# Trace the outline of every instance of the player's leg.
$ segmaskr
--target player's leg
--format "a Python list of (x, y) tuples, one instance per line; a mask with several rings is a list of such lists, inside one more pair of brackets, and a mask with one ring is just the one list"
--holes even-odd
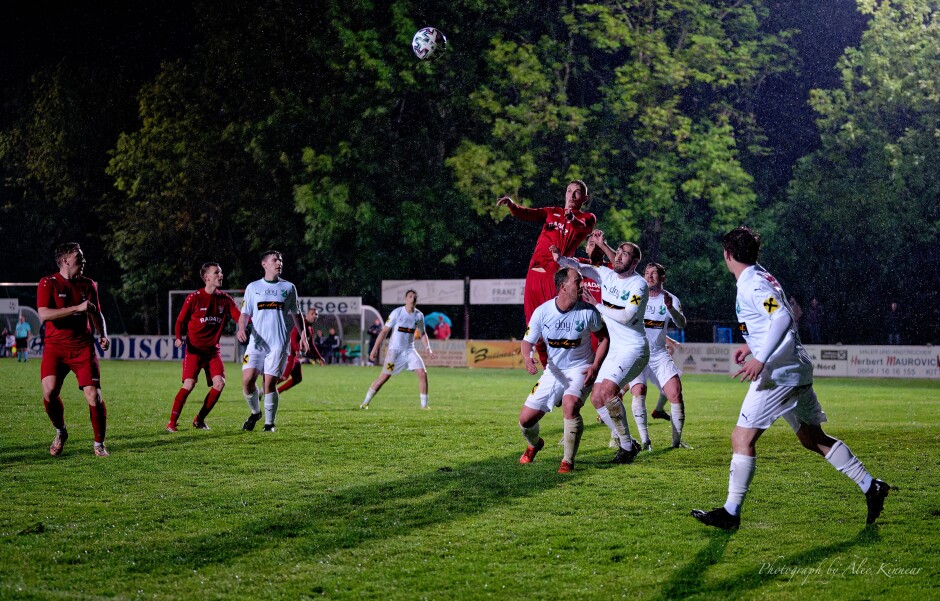
[(429, 396), (428, 395), (429, 388), (428, 383), (428, 378), (426, 369), (423, 368), (415, 370), (418, 378), (419, 386), (419, 397), (421, 409), (429, 409), (428, 400)]
[(388, 349), (386, 353), (385, 359), (381, 373), (370, 386), (363, 401), (360, 405), (359, 409), (368, 409), (370, 402), (392, 375), (399, 373), (405, 368), (407, 361), (401, 361), (399, 350)]
[(289, 348), (272, 348), (265, 358), (263, 371), (264, 405), (265, 417), (264, 432), (275, 432), (275, 422), (279, 404), (279, 393), (277, 389), (277, 384), (280, 376), (284, 371), (289, 353)]
[[(43, 373), (41, 381), (44, 408), (53, 426), (56, 430), (56, 434), (50, 448), (50, 455), (55, 456), (60, 455), (68, 438), (68, 434), (64, 420), (64, 406), (60, 396), (64, 375), (60, 376), (56, 372), (56, 363), (51, 352), (47, 348), (47, 352), (43, 356), (41, 369)], [(49, 375), (45, 375), (47, 367), (53, 372)], [(64, 373), (69, 373), (66, 367)]]
[(640, 376), (630, 381), (629, 388), (632, 398), (632, 413), (637, 426), (641, 449), (652, 450), (648, 429), (648, 424), (646, 408), (646, 401), (647, 387), (645, 381), (646, 369)]
[(165, 429), (170, 432), (177, 432), (177, 423), (183, 407), (189, 395), (195, 387), (196, 380), (192, 378), (188, 378), (183, 380), (181, 387), (174, 398), (169, 421)]
[(568, 473), (573, 470), (574, 462), (583, 432), (584, 426), (580, 410), (585, 402), (580, 396), (565, 394), (562, 400), (562, 404), (564, 419), (563, 423), (564, 449), (563, 457), (557, 473)]
[[(243, 394), (250, 411), (250, 415), (243, 424), (243, 430), (250, 431), (254, 429), (255, 425), (262, 417), (260, 402), (260, 394), (257, 388), (257, 380), (261, 372), (260, 368), (255, 365), (255, 360), (252, 355), (247, 356), (250, 363), (243, 365), (242, 376)], [(263, 358), (261, 363), (263, 366)]]
[[(221, 373), (212, 373), (212, 384), (207, 393), (202, 406), (193, 421), (194, 428), (202, 430), (210, 430), (209, 426), (205, 423), (205, 419), (214, 407), (218, 400), (225, 386), (224, 366)], [(221, 364), (221, 358), (219, 358), (219, 364)]]
[(105, 448), (104, 443), (106, 432), (107, 414), (106, 407), (101, 395), (101, 389), (94, 385), (81, 387), (89, 407), (89, 412), (94, 434), (94, 455), (101, 457), (106, 457), (110, 455)]
[(278, 393), (282, 393), (287, 390), (297, 385), (302, 381), (303, 377), (300, 363), (292, 352), (287, 360), (287, 364), (280, 379), (280, 385), (277, 389)]
[(681, 380), (678, 375), (674, 375), (666, 381), (662, 388), (662, 392), (669, 400), (671, 408), (672, 442), (672, 448), (680, 448), (682, 445), (682, 436), (685, 418), (684, 403)]
[(531, 463), (544, 445), (544, 440), (539, 437), (539, 421), (545, 415), (545, 411), (533, 408), (525, 405), (520, 412), (519, 419), (519, 423), (522, 434), (527, 444), (527, 448), (519, 460), (520, 463)]

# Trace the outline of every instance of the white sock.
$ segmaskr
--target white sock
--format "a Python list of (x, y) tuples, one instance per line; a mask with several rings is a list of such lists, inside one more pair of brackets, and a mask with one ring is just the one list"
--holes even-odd
[(632, 448), (633, 439), (630, 434), (628, 421), (626, 417), (625, 408), (621, 399), (616, 396), (606, 401), (604, 406), (608, 409), (609, 417), (615, 430), (620, 438), (621, 449), (628, 450)]
[(266, 393), (264, 396), (265, 422), (266, 425), (275, 425), (275, 419), (278, 407), (279, 397), (279, 393), (275, 391), (271, 393)]
[(537, 445), (539, 438), (539, 423), (536, 424), (529, 428), (524, 427), (520, 425), (521, 430), (524, 437), (530, 447), (534, 447)]
[(573, 464), (579, 445), (583, 431), (583, 419), (580, 415), (573, 419), (564, 419), (564, 453), (563, 460)]
[(657, 411), (663, 411), (666, 403), (668, 399), (667, 399), (666, 395), (661, 393), (659, 396), (655, 409)]
[(867, 492), (871, 484), (872, 478), (864, 466), (847, 446), (842, 441), (837, 440), (825, 457), (831, 465), (854, 481), (860, 488), (863, 492)]
[(680, 444), (684, 423), (684, 402), (671, 404), (672, 442), (674, 446)]
[(259, 392), (257, 388), (252, 392), (243, 394), (247, 403), (252, 414), (256, 414), (260, 412), (259, 396)]
[(741, 507), (745, 496), (748, 491), (750, 483), (756, 470), (756, 457), (753, 457), (734, 453), (730, 462), (728, 496), (724, 508), (732, 515), (739, 515)]
[(609, 427), (612, 433), (612, 437), (616, 438), (619, 445), (619, 435), (613, 422), (611, 418), (608, 410), (606, 406), (601, 406), (603, 407), (596, 408), (597, 413), (603, 423)]
[(375, 396), (376, 392), (370, 388), (368, 390), (362, 405), (368, 405), (373, 397)]
[(421, 406), (423, 408), (428, 406), (428, 394), (419, 394)]
[(637, 426), (640, 439), (643, 444), (649, 443), (649, 438), (647, 418), (646, 407), (646, 394), (634, 395), (632, 398), (632, 411)]

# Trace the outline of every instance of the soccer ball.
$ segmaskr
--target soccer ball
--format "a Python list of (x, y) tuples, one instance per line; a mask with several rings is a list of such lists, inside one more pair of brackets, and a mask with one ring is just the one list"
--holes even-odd
[(416, 56), (420, 59), (425, 60), (441, 54), (446, 47), (446, 39), (442, 32), (432, 27), (426, 27), (421, 29), (414, 35), (412, 43), (412, 48)]

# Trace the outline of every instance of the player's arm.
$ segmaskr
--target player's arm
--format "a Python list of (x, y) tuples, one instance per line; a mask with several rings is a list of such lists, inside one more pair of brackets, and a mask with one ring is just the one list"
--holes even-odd
[(621, 309), (617, 309), (603, 305), (603, 303), (596, 303), (595, 308), (603, 315), (605, 319), (609, 319), (623, 325), (628, 325), (635, 319), (640, 306), (640, 304), (634, 305), (630, 303), (625, 307)]
[(68, 307), (58, 308), (54, 307), (52, 298), (54, 291), (49, 283), (45, 279), (40, 283), (37, 295), (37, 309), (41, 322), (52, 321), (79, 314), (88, 310), (88, 300), (84, 301), (78, 305)]
[(687, 322), (686, 318), (681, 310), (681, 304), (674, 300), (671, 294), (663, 290), (664, 300), (664, 304), (677, 328), (682, 329), (686, 328)]
[(374, 346), (372, 351), (369, 356), (370, 361), (375, 363), (378, 356), (378, 353), (384, 340), (388, 335), (391, 331), (391, 325), (385, 325), (382, 329), (377, 338)]
[(587, 377), (585, 381), (585, 385), (592, 385), (609, 350), (610, 339), (606, 326), (602, 324), (600, 329), (595, 331), (595, 335), (598, 339), (598, 347), (596, 352), (594, 361), (586, 373)]
[(792, 317), (787, 309), (785, 304), (770, 315), (771, 324), (765, 336), (764, 342), (758, 352), (751, 357), (733, 377), (741, 376), (741, 381), (754, 381), (761, 373), (767, 361), (779, 347), (783, 341), (792, 324)]
[(238, 341), (244, 344), (248, 342), (247, 324), (250, 320), (251, 314), (251, 303), (250, 299), (253, 293), (253, 289), (251, 284), (249, 284), (244, 293), (243, 303), (241, 312), (237, 322), (237, 328), (236, 337)]
[[(559, 249), (553, 245), (549, 249), (552, 254), (555, 261), (562, 267), (572, 268), (578, 270), (582, 276), (592, 279), (596, 282), (601, 282), (601, 274), (593, 265), (581, 263), (577, 258), (561, 256)], [(591, 302), (593, 305), (593, 298)]]
[(299, 313), (291, 313), (294, 323), (294, 327), (297, 331), (299, 335), (299, 343), (301, 352), (306, 352), (309, 348), (309, 342), (306, 335), (306, 327), (304, 317)]
[(430, 344), (430, 341), (423, 318), (420, 323), (421, 338), (423, 341), (428, 355), (434, 355)]
[(174, 329), (175, 337), (174, 346), (179, 349), (183, 343), (182, 338), (184, 334), (183, 330), (189, 319), (191, 314), (192, 302), (192, 295), (188, 295), (186, 298), (176, 321)]
[(600, 248), (607, 258), (610, 263), (613, 263), (616, 253), (606, 242), (605, 236), (603, 230), (595, 229), (590, 235), (598, 248)]
[(516, 218), (526, 221), (540, 221), (544, 222), (546, 213), (544, 208), (530, 208), (519, 205), (512, 200), (508, 195), (500, 198), (497, 202), (497, 206), (506, 206), (509, 210), (511, 215)]
[(108, 350), (110, 343), (107, 333), (105, 319), (100, 309), (97, 285), (93, 285), (91, 290), (90, 297), (86, 302), (87, 304), (89, 316), (91, 319), (93, 327), (99, 338), (98, 343), (102, 350)]
[(521, 350), (525, 363), (525, 367), (529, 374), (535, 375), (538, 370), (533, 354), (534, 345), (541, 337), (541, 307), (538, 307), (533, 313), (528, 324), (521, 343)]
[(596, 216), (592, 213), (585, 213), (581, 212), (584, 216), (583, 218), (579, 218), (576, 212), (570, 211), (566, 214), (566, 218), (574, 224), (578, 229), (585, 230), (592, 230), (596, 224)]

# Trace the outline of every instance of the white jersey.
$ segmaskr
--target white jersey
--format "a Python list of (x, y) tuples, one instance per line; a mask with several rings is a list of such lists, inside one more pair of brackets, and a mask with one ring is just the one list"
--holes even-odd
[(245, 290), (241, 311), (251, 318), (252, 330), (249, 345), (255, 349), (268, 351), (273, 349), (289, 347), (289, 336), (294, 324), (291, 315), (300, 313), (296, 288), (291, 282), (280, 279), (274, 283), (261, 279), (249, 284)]
[(585, 277), (589, 277), (601, 285), (603, 305), (609, 308), (619, 310), (627, 308), (635, 313), (634, 317), (625, 325), (610, 319), (605, 319), (610, 335), (610, 352), (614, 353), (624, 349), (633, 349), (647, 346), (646, 335), (643, 320), (649, 297), (648, 285), (644, 278), (635, 272), (624, 279), (614, 270), (605, 266), (594, 266), (583, 264), (569, 257), (563, 257), (558, 261), (561, 266), (577, 269)]
[(591, 343), (590, 334), (603, 328), (603, 321), (598, 311), (592, 305), (578, 300), (572, 308), (564, 312), (559, 311), (554, 298), (537, 307), (531, 317), (524, 338), (528, 342), (534, 344), (541, 338), (546, 342), (549, 363), (557, 369), (564, 370), (592, 365), (594, 359), (594, 353)]
[(415, 332), (425, 335), (424, 314), (416, 308), (410, 313), (402, 306), (392, 311), (384, 325), (392, 329), (389, 335), (389, 350), (414, 349)]
[[(651, 354), (665, 349), (666, 336), (670, 323), (674, 321), (664, 301), (667, 291), (663, 290), (658, 296), (650, 295), (646, 308), (644, 320), (645, 333), (649, 341)], [(677, 297), (671, 294), (673, 302), (673, 309), (681, 314), (681, 303)]]
[[(812, 383), (812, 361), (801, 344), (786, 296), (778, 281), (760, 265), (746, 267), (737, 280), (736, 312), (739, 323), (739, 329), (745, 339), (752, 354), (756, 357), (770, 352), (763, 370), (775, 384), (786, 386), (799, 386)], [(791, 318), (791, 324), (780, 342), (768, 340), (768, 332), (773, 321), (781, 318)], [(764, 348), (775, 343), (774, 349)]]

